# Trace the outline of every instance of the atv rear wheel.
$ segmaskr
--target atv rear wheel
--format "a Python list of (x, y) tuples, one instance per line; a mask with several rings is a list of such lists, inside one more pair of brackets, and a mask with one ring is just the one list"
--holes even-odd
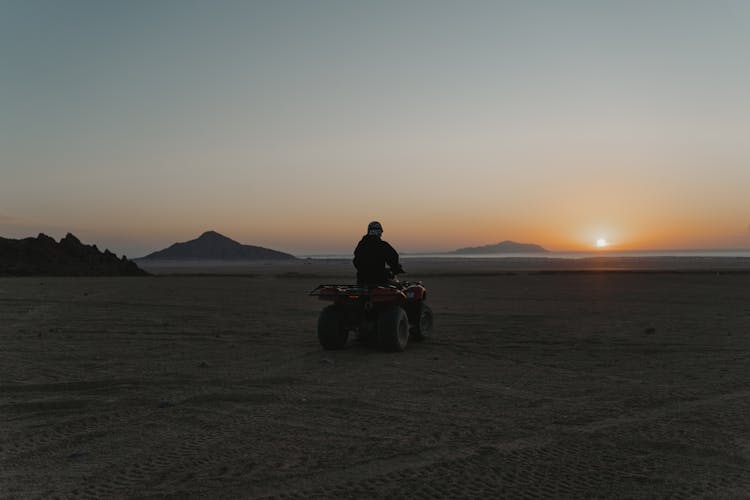
[(431, 335), (433, 328), (433, 314), (431, 309), (425, 302), (419, 302), (412, 311), (413, 314), (410, 320), (411, 325), (410, 334), (416, 341), (423, 341)]
[(409, 322), (406, 312), (400, 307), (395, 306), (382, 311), (378, 316), (377, 329), (378, 339), (381, 345), (386, 351), (393, 352), (400, 352), (404, 350), (407, 344), (409, 336)]
[(344, 321), (344, 313), (340, 308), (334, 305), (329, 305), (322, 310), (318, 318), (317, 333), (319, 341), (322, 347), (327, 350), (338, 350), (343, 349), (346, 345), (348, 337), (348, 331), (345, 326)]

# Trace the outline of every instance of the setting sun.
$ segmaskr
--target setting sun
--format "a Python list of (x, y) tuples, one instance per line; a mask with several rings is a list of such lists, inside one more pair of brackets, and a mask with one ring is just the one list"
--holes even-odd
[(596, 247), (601, 248), (608, 246), (608, 244), (607, 240), (603, 238), (599, 238), (596, 242)]

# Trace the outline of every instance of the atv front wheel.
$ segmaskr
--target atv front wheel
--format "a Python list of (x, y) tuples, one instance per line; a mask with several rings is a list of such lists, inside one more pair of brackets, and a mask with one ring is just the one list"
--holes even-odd
[(407, 344), (409, 336), (409, 322), (406, 312), (400, 307), (394, 307), (383, 310), (378, 316), (377, 329), (377, 333), (380, 344), (386, 351), (393, 352), (400, 352), (404, 350)]
[(419, 302), (412, 311), (413, 315), (410, 319), (411, 324), (410, 335), (417, 341), (423, 341), (431, 335), (433, 328), (433, 316), (431, 308), (425, 302)]
[(344, 320), (344, 315), (340, 308), (334, 305), (329, 305), (322, 310), (318, 318), (317, 333), (319, 341), (322, 347), (327, 350), (338, 350), (343, 349), (346, 345), (348, 337), (348, 331), (345, 327)]

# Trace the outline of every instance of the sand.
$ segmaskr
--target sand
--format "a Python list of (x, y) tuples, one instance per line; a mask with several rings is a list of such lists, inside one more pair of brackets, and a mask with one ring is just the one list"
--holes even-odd
[(746, 498), (750, 496), (750, 278), (744, 263), (658, 266), (606, 265), (609, 273), (581, 264), (585, 272), (506, 261), (460, 262), (407, 261), (408, 278), (424, 280), (436, 318), (435, 337), (423, 343), (410, 343), (404, 353), (383, 353), (353, 340), (345, 351), (323, 352), (315, 335), (316, 316), (323, 304), (305, 293), (319, 283), (347, 281), (351, 274), (347, 261), (236, 266), (217, 276), (174, 275), (140, 278), (3, 278), (0, 287), (0, 498), (76, 498), (166, 497), (183, 498), (591, 498), (695, 497)]

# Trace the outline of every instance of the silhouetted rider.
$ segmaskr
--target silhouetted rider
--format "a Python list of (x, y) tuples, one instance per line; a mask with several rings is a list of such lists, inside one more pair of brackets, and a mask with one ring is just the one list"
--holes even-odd
[[(380, 222), (374, 221), (368, 225), (368, 232), (360, 241), (355, 249), (353, 262), (357, 272), (357, 284), (380, 284), (387, 283), (396, 274), (404, 272), (399, 262), (399, 255), (392, 246), (381, 238), (383, 230)], [(386, 269), (386, 263), (391, 270)]]

